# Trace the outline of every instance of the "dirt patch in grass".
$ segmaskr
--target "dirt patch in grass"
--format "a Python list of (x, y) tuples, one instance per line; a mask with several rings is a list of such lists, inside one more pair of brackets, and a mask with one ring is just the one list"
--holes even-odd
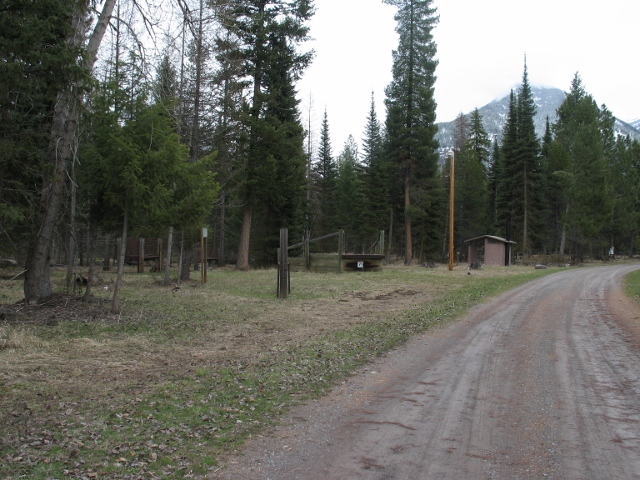
[[(244, 273), (222, 268), (209, 272), (207, 285), (192, 281), (175, 288), (161, 286), (159, 274), (126, 274), (119, 315), (110, 314), (110, 289), (116, 274), (103, 273), (90, 301), (59, 294), (41, 305), (29, 306), (19, 302), (21, 286), (14, 281), (0, 284), (0, 343), (0, 477), (52, 478), (62, 476), (124, 478), (205, 476), (216, 468), (217, 454), (233, 448), (248, 435), (274, 422), (291, 404), (324, 391), (359, 365), (412, 334), (483, 299), (486, 292), (498, 292), (546, 272), (533, 272), (532, 268), (485, 269), (469, 273), (463, 266), (453, 270), (398, 266), (376, 273), (322, 274), (292, 273), (292, 297), (283, 301), (275, 298), (276, 270), (255, 271)], [(54, 271), (53, 283), (61, 291), (64, 272)]]

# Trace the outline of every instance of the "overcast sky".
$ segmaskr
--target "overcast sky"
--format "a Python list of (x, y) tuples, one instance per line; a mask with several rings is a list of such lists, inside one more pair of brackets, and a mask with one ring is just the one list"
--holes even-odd
[[(580, 74), (585, 88), (599, 104), (606, 104), (616, 117), (626, 121), (640, 119), (640, 65), (638, 52), (640, 16), (640, 0), (608, 0), (604, 2), (569, 0), (539, 0), (532, 2), (517, 0), (435, 0), (440, 20), (433, 32), (437, 45), (439, 61), (435, 94), (437, 105), (437, 121), (451, 121), (461, 112), (466, 113), (505, 95), (520, 82), (526, 53), (531, 85), (556, 87), (568, 91), (575, 72)], [(315, 0), (316, 14), (310, 24), (313, 40), (306, 45), (316, 51), (316, 58), (298, 85), (304, 119), (308, 118), (310, 97), (312, 101), (312, 130), (316, 141), (325, 107), (328, 114), (333, 154), (339, 155), (350, 133), (360, 145), (373, 91), (380, 121), (385, 120), (384, 89), (391, 79), (392, 51), (397, 45), (393, 7), (383, 4), (381, 0)]]

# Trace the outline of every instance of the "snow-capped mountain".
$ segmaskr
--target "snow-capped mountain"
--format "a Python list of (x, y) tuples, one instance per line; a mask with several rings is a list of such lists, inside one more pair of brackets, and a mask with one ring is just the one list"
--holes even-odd
[[(541, 87), (531, 87), (537, 109), (534, 120), (537, 136), (541, 139), (545, 132), (546, 119), (549, 118), (550, 123), (554, 123), (557, 118), (556, 112), (566, 97), (566, 93), (557, 88)], [(478, 109), (483, 119), (483, 124), (490, 139), (496, 138), (501, 142), (502, 132), (507, 118), (510, 95), (494, 101)], [(441, 157), (445, 157), (453, 145), (453, 134), (455, 127), (455, 121), (438, 123), (438, 138), (440, 145)], [(615, 129), (617, 134), (624, 135), (629, 135), (633, 138), (640, 140), (640, 119), (627, 123), (616, 119)]]

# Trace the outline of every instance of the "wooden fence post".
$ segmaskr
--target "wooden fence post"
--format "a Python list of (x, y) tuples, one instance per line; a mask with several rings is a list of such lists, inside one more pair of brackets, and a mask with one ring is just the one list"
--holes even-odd
[(288, 249), (288, 228), (280, 228), (280, 243), (278, 269), (278, 298), (287, 299), (290, 291), (289, 280), (289, 272)]

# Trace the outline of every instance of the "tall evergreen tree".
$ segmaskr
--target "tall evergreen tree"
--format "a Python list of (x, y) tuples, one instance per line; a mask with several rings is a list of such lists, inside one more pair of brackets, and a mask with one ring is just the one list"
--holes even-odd
[(594, 247), (601, 248), (610, 242), (606, 237), (605, 230), (610, 223), (613, 212), (613, 199), (609, 167), (606, 154), (611, 135), (605, 133), (612, 130), (611, 120), (607, 114), (603, 120), (602, 113), (593, 98), (584, 91), (580, 77), (577, 73), (572, 82), (571, 89), (565, 100), (558, 110), (558, 119), (554, 126), (555, 139), (563, 149), (557, 155), (567, 155), (566, 169), (557, 174), (565, 179), (567, 188), (565, 214), (563, 218), (563, 232), (559, 251), (563, 255), (567, 242), (573, 242), (572, 250), (575, 255), (581, 257), (594, 251)]
[(459, 113), (454, 122), (453, 141), (453, 149), (457, 152), (455, 153), (460, 153), (464, 148), (469, 138), (469, 120), (465, 114)]
[(510, 99), (509, 112), (504, 134), (501, 154), (502, 166), (500, 173), (498, 200), (499, 219), (509, 225), (514, 240), (518, 242), (523, 253), (528, 254), (532, 253), (535, 243), (540, 244), (541, 225), (543, 209), (542, 204), (542, 175), (539, 155), (540, 147), (535, 131), (534, 120), (536, 109), (528, 77), (527, 67), (525, 63), (521, 87), (517, 96), (512, 92)]
[(292, 238), (300, 238), (303, 232), (306, 195), (306, 168), (307, 162), (303, 144), (304, 138), (304, 130), (301, 124), (294, 84), (304, 65), (296, 65), (296, 55), (294, 47), (290, 45), (286, 28), (273, 28), (268, 37), (268, 50), (267, 65), (263, 73), (263, 115), (259, 121), (252, 125), (253, 144), (251, 153), (260, 157), (262, 162), (254, 164), (256, 179), (260, 181), (252, 183), (253, 194), (258, 202), (256, 206), (259, 215), (255, 233), (256, 247), (255, 251), (258, 264), (265, 265), (273, 263), (279, 242), (279, 228), (288, 228)]
[(495, 168), (497, 191), (496, 197), (497, 229), (504, 232), (506, 238), (511, 236), (511, 229), (514, 219), (513, 206), (517, 189), (513, 181), (511, 165), (516, 154), (518, 139), (518, 113), (515, 92), (512, 90), (510, 94), (507, 117), (503, 132), (502, 143), (499, 154), (496, 158)]
[(540, 161), (540, 145), (536, 134), (534, 120), (536, 108), (528, 77), (527, 67), (525, 62), (521, 88), (518, 97), (518, 146), (517, 165), (521, 173), (522, 197), (522, 204), (520, 208), (522, 213), (522, 249), (525, 254), (531, 254), (535, 246), (540, 247), (543, 207), (542, 175)]
[(467, 144), (478, 162), (486, 167), (490, 164), (490, 150), (491, 143), (484, 127), (482, 117), (477, 108), (472, 113), (470, 118), (469, 137)]
[(562, 219), (565, 213), (567, 184), (566, 177), (563, 173), (567, 168), (567, 155), (555, 140), (553, 136), (553, 128), (547, 116), (541, 148), (541, 161), (543, 181), (544, 211), (543, 219), (545, 235), (543, 239), (544, 245), (544, 253), (558, 253), (562, 234)]
[[(295, 95), (292, 85), (310, 62), (312, 53), (297, 53), (296, 46), (308, 39), (308, 28), (305, 24), (314, 14), (312, 0), (253, 0), (249, 1), (233, 0), (228, 26), (239, 39), (239, 53), (244, 60), (245, 73), (252, 79), (253, 89), (251, 103), (247, 117), (248, 141), (244, 188), (244, 202), (241, 234), (236, 269), (245, 270), (249, 268), (249, 259), (253, 209), (266, 189), (278, 189), (279, 185), (267, 184), (260, 176), (265, 170), (265, 161), (273, 164), (276, 155), (286, 155), (276, 150), (277, 144), (270, 144), (265, 135), (267, 131), (275, 129), (279, 134), (299, 136), (301, 147), (303, 131), (299, 124), (287, 133), (287, 126), (275, 127), (271, 121), (278, 118), (278, 105), (272, 105), (270, 109), (273, 116), (271, 120), (266, 118), (266, 110), (268, 87), (265, 83), (268, 77), (267, 70), (272, 67), (281, 70), (280, 76), (286, 76), (292, 88), (276, 88), (273, 93), (280, 99), (286, 99), (285, 93)], [(275, 222), (273, 227), (286, 226), (287, 220)], [(291, 104), (281, 106), (286, 111), (285, 115), (290, 115)], [(282, 48), (282, 52), (275, 52), (273, 48)], [(297, 185), (284, 186), (296, 189)], [(278, 75), (271, 75), (273, 81)]]
[(457, 238), (456, 245), (461, 247), (464, 240), (481, 234), (487, 230), (487, 211), (483, 206), (487, 205), (488, 199), (487, 166), (489, 162), (489, 141), (479, 112), (476, 108), (469, 119), (468, 135), (461, 152), (457, 153), (455, 166), (456, 182), (456, 226)]
[(314, 221), (315, 227), (320, 235), (328, 234), (337, 228), (335, 215), (336, 209), (335, 193), (336, 181), (338, 175), (338, 171), (335, 159), (333, 157), (330, 136), (328, 116), (326, 109), (325, 111), (321, 127), (320, 140), (317, 159), (313, 166), (315, 198), (316, 208)]
[(640, 225), (640, 170), (640, 142), (631, 140), (628, 136), (624, 137), (619, 136), (615, 144), (613, 156), (610, 166), (612, 185), (615, 201), (610, 231), (611, 241), (610, 246), (614, 247), (614, 253), (625, 253), (631, 257), (635, 252), (634, 241), (637, 236)]
[(405, 265), (411, 265), (414, 256), (413, 237), (413, 219), (420, 217), (422, 244), (428, 236), (437, 234), (429, 230), (432, 224), (426, 216), (434, 214), (430, 211), (433, 205), (438, 161), (435, 116), (436, 104), (434, 98), (435, 70), (438, 62), (435, 58), (436, 46), (432, 32), (439, 19), (431, 0), (385, 0), (385, 3), (398, 7), (395, 17), (397, 24), (396, 31), (399, 35), (398, 49), (393, 52), (393, 79), (386, 91), (387, 118), (386, 123), (391, 157), (400, 171), (404, 194), (403, 207), (405, 234)]
[(498, 203), (498, 184), (500, 176), (499, 172), (500, 164), (500, 148), (496, 137), (494, 138), (488, 171), (487, 173), (488, 191), (488, 202), (487, 221), (488, 231), (493, 234), (500, 236), (505, 234), (500, 228), (498, 220)]
[(362, 252), (366, 249), (365, 216), (366, 203), (362, 179), (362, 170), (358, 160), (358, 148), (354, 138), (350, 135), (344, 146), (342, 153), (338, 156), (338, 176), (336, 182), (336, 223), (338, 227), (346, 232), (346, 251), (357, 251)]
[(391, 209), (390, 188), (390, 179), (391, 169), (384, 148), (384, 140), (380, 125), (375, 108), (373, 92), (371, 98), (371, 104), (365, 128), (365, 136), (363, 140), (363, 163), (365, 176), (364, 184), (367, 206), (365, 214), (366, 218), (365, 226), (367, 235), (373, 237), (381, 230), (385, 230), (389, 227)]
[(52, 118), (57, 94), (78, 77), (80, 70), (77, 66), (78, 48), (70, 47), (67, 41), (72, 32), (71, 18), (74, 8), (72, 2), (53, 0), (32, 1), (19, 0), (3, 3), (0, 14), (0, 151), (0, 257), (13, 257), (24, 263), (28, 243), (32, 239), (38, 206), (38, 196), (45, 174), (43, 167), (47, 159), (47, 147), (51, 131)]
[[(246, 157), (243, 153), (243, 138), (246, 134), (243, 118), (247, 108), (245, 92), (250, 84), (244, 74), (243, 59), (239, 51), (239, 39), (227, 29), (222, 29), (216, 37), (213, 49), (218, 68), (214, 73), (212, 81), (214, 127), (213, 136), (213, 149), (218, 152), (215, 165), (215, 170), (220, 186), (220, 196), (216, 204), (215, 220), (218, 227), (214, 230), (217, 237), (217, 266), (225, 266), (227, 251), (237, 230), (233, 224), (233, 214), (238, 210), (231, 208), (236, 204), (242, 204), (244, 198), (240, 196), (245, 170)], [(223, 21), (229, 13), (227, 9), (219, 6), (220, 14)], [(231, 241), (227, 242), (228, 232)], [(231, 209), (231, 216), (227, 213)]]

